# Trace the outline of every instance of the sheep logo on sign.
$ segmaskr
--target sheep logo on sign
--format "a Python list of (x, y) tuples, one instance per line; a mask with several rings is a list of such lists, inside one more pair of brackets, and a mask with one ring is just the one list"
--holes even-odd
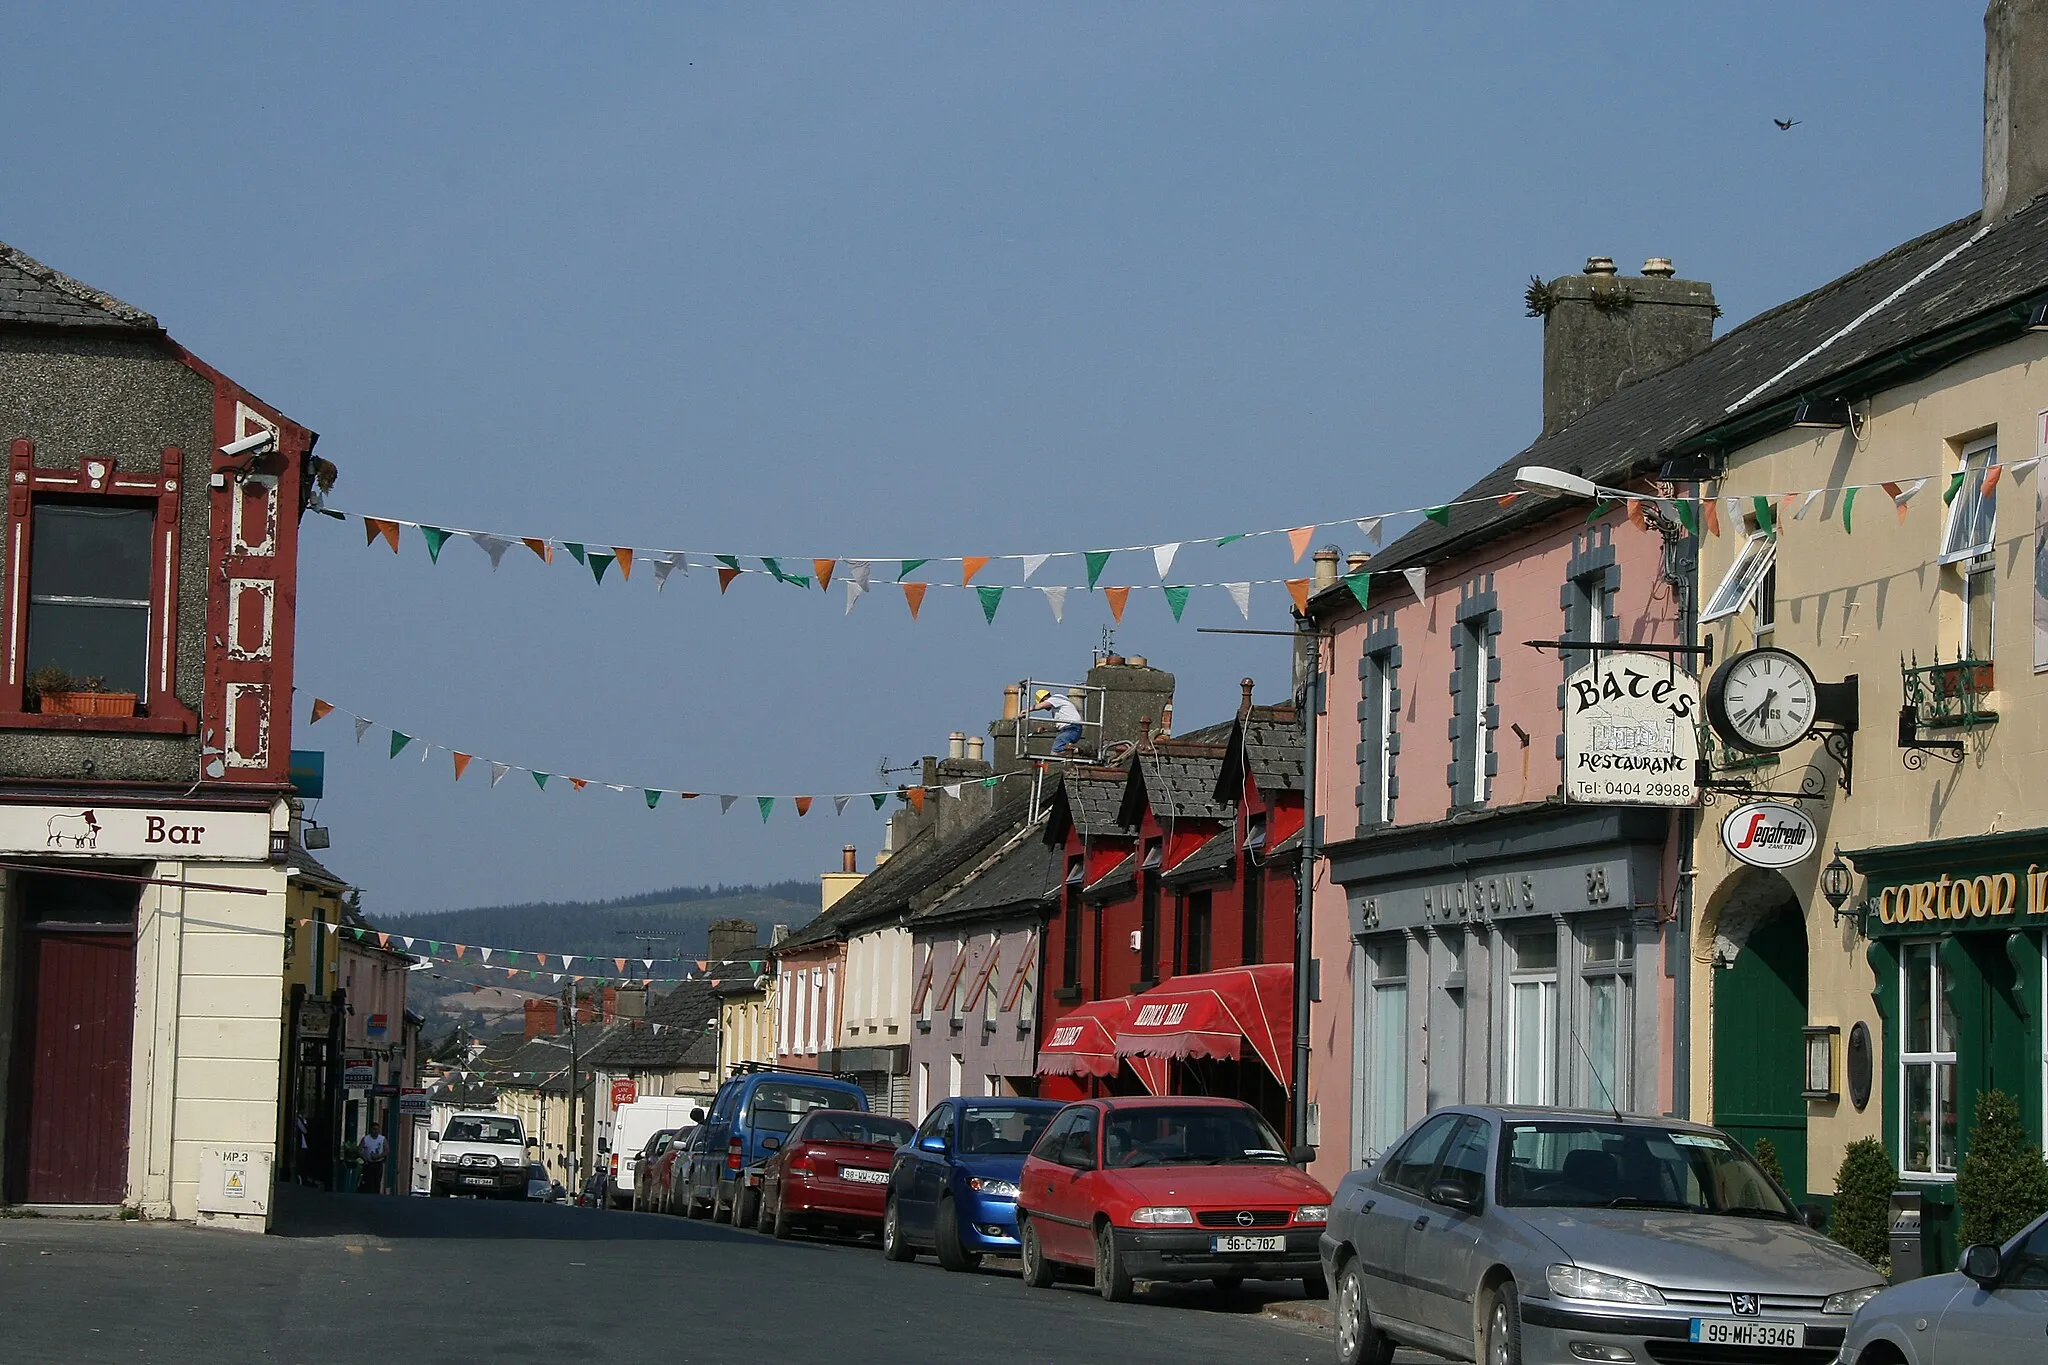
[(101, 828), (94, 811), (87, 810), (76, 814), (61, 814), (51, 817), (47, 824), (48, 833), (45, 847), (61, 848), (68, 846), (77, 849), (96, 848), (98, 835)]

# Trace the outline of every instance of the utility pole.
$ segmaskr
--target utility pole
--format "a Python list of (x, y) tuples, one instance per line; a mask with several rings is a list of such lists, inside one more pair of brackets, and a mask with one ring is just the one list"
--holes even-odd
[(1318, 846), (1317, 777), (1317, 719), (1322, 707), (1323, 686), (1318, 634), (1314, 620), (1303, 616), (1299, 626), (1307, 653), (1307, 679), (1301, 702), (1304, 724), (1304, 823), (1298, 865), (1298, 899), (1294, 963), (1293, 1122), (1292, 1144), (1297, 1147), (1309, 1146), (1308, 1101), (1308, 1077), (1312, 1045), (1310, 1012), (1313, 1001), (1313, 887)]
[(568, 1151), (568, 1167), (572, 1191), (580, 1192), (577, 1174), (582, 1152), (576, 1112), (578, 1085), (576, 1034), (576, 997), (573, 982), (565, 990), (568, 1014), (569, 1069), (568, 1074), (566, 1147)]

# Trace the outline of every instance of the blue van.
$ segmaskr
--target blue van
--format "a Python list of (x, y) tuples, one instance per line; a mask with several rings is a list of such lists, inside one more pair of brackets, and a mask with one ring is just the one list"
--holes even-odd
[(708, 1212), (714, 1221), (752, 1226), (758, 1214), (759, 1169), (807, 1113), (820, 1109), (867, 1111), (866, 1094), (853, 1082), (828, 1075), (799, 1071), (751, 1070), (736, 1075), (721, 1085), (709, 1109), (692, 1109), (691, 1118), (703, 1129), (703, 1140), (689, 1176), (683, 1207), (686, 1217), (701, 1218)]

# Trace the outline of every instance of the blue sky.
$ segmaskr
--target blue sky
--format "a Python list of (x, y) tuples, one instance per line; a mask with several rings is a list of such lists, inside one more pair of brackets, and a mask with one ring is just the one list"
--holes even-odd
[[(1729, 326), (1977, 206), (1983, 7), (1971, 3), (1473, 3), (1454, 7), (1347, 4), (482, 6), (10, 5), (0, 108), (0, 239), (157, 314), (176, 338), (312, 428), (343, 473), (334, 503), (357, 512), (595, 542), (811, 555), (1016, 553), (1197, 538), (1440, 501), (1526, 443), (1539, 424), (1540, 323), (1522, 316), (1522, 287), (1606, 253), (1631, 272), (1652, 254), (1714, 284)], [(313, 694), (436, 742), (568, 775), (676, 788), (817, 793), (872, 788), (881, 755), (901, 764), (994, 717), (1005, 680), (1080, 674), (1109, 612), (1077, 592), (1060, 626), (1039, 600), (1006, 600), (992, 626), (961, 591), (934, 589), (919, 622), (885, 589), (844, 615), (843, 599), (745, 580), (721, 598), (707, 570), (660, 593), (509, 555), (497, 575), (472, 547), (367, 551), (359, 527), (312, 519), (306, 526), (300, 605), (298, 746), (327, 749), (331, 863), (384, 912), (812, 875), (853, 841), (869, 865), (881, 818), (752, 814), (466, 779), (303, 716)], [(1285, 641), (1194, 633), (1241, 623), (1222, 592), (1197, 593), (1177, 626), (1158, 592), (1136, 594), (1115, 643), (1179, 675), (1178, 729), (1226, 716), (1245, 674), (1272, 698), (1287, 687)], [(1289, 575), (1284, 538), (1184, 553), (1173, 577), (1203, 582)], [(1253, 626), (1286, 626), (1284, 590), (1255, 589)], [(1157, 582), (1142, 556), (1120, 556), (1103, 581)]]

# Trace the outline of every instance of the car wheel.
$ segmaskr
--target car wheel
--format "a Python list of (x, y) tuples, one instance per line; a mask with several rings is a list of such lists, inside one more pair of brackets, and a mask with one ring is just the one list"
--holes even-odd
[(1360, 1262), (1352, 1258), (1340, 1273), (1335, 1318), (1338, 1365), (1389, 1365), (1395, 1345), (1380, 1333), (1372, 1322), (1366, 1296), (1365, 1280)]
[(1029, 1288), (1041, 1289), (1050, 1287), (1054, 1282), (1055, 1268), (1045, 1255), (1033, 1222), (1030, 1218), (1020, 1216), (1020, 1234), (1023, 1283)]
[(892, 1195), (886, 1199), (881, 1239), (882, 1250), (886, 1260), (894, 1262), (908, 1262), (915, 1259), (916, 1253), (902, 1235), (899, 1210), (896, 1199)]
[(1212, 1284), (1219, 1293), (1227, 1295), (1233, 1294), (1242, 1288), (1243, 1280), (1242, 1275), (1225, 1275), (1212, 1278)]
[(942, 1267), (949, 1272), (964, 1272), (976, 1269), (980, 1263), (980, 1255), (967, 1250), (962, 1244), (956, 1203), (950, 1197), (940, 1200), (935, 1231), (937, 1257)]
[(758, 1223), (761, 1199), (760, 1191), (750, 1188), (744, 1188), (736, 1196), (736, 1204), (733, 1215), (734, 1226), (745, 1227), (754, 1227)]
[(1130, 1301), (1133, 1293), (1133, 1281), (1116, 1248), (1112, 1225), (1105, 1221), (1098, 1226), (1096, 1234), (1096, 1279), (1098, 1292), (1105, 1301), (1117, 1303)]
[(765, 1187), (758, 1194), (756, 1216), (754, 1222), (755, 1230), (763, 1234), (772, 1233), (773, 1217), (767, 1191)]
[(731, 1206), (725, 1201), (720, 1192), (714, 1186), (714, 1193), (712, 1198), (711, 1219), (714, 1223), (730, 1223), (732, 1216)]
[(778, 1200), (771, 1230), (772, 1236), (777, 1240), (789, 1240), (794, 1230), (793, 1222), (785, 1201)]
[(1521, 1365), (1522, 1356), (1521, 1347), (1518, 1295), (1513, 1282), (1504, 1282), (1494, 1288), (1488, 1301), (1486, 1339), (1484, 1359), (1485, 1365)]

